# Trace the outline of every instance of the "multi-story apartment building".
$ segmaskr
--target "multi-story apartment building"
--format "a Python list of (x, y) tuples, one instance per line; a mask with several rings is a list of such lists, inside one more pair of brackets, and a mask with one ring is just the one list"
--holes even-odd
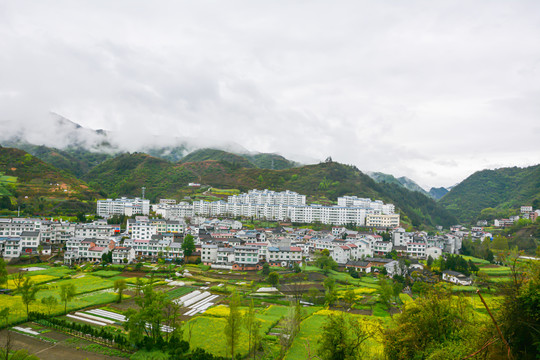
[(131, 247), (115, 247), (112, 251), (112, 260), (114, 264), (132, 263), (135, 259), (135, 250)]
[(371, 219), (372, 226), (399, 226), (399, 215), (394, 213), (394, 205), (368, 199), (359, 199), (355, 197), (338, 198), (339, 206), (324, 206), (315, 204), (305, 205), (305, 196), (289, 191), (279, 193), (266, 190), (262, 191), (252, 189), (249, 193), (230, 196), (228, 202), (220, 201), (213, 202), (199, 201), (193, 201), (193, 211), (195, 215), (214, 216), (251, 217), (261, 219), (282, 221), (287, 220), (300, 223), (308, 223), (319, 222), (340, 225), (349, 224), (366, 225), (368, 215), (379, 216)]
[(365, 224), (367, 227), (386, 228), (393, 228), (399, 226), (400, 220), (400, 214), (388, 214), (386, 215), (382, 214), (378, 215), (374, 214), (367, 214)]
[(97, 215), (108, 218), (114, 215), (122, 215), (131, 216), (139, 214), (144, 215), (148, 215), (150, 210), (150, 201), (148, 200), (137, 198), (133, 199), (129, 199), (124, 197), (118, 199), (112, 200), (114, 199), (98, 200), (97, 203)]

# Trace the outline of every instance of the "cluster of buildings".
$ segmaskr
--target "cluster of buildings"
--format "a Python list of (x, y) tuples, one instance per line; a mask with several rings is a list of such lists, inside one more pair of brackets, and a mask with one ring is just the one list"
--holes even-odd
[(325, 224), (341, 225), (350, 224), (369, 227), (388, 228), (399, 226), (400, 222), (400, 215), (395, 213), (395, 208), (393, 204), (385, 204), (379, 200), (372, 201), (368, 198), (360, 198), (353, 196), (339, 197), (337, 206), (325, 206), (317, 204), (306, 205), (306, 196), (290, 191), (277, 192), (266, 190), (251, 190), (247, 193), (229, 196), (227, 201), (217, 201), (211, 202), (200, 200), (192, 203), (182, 202), (174, 205), (169, 202), (161, 202), (154, 207), (155, 211), (167, 219), (182, 219), (195, 216), (216, 217), (247, 218), (262, 219), (272, 221), (288, 221), (296, 223), (310, 223), (319, 222)]
[(97, 215), (105, 218), (109, 218), (115, 215), (124, 215), (130, 217), (134, 215), (149, 215), (150, 209), (150, 201), (146, 199), (137, 198), (131, 199), (124, 197), (120, 197), (122, 198), (115, 199), (97, 200)]
[[(514, 223), (520, 219), (527, 219), (533, 222), (540, 216), (540, 209), (533, 209), (533, 206), (520, 206), (520, 215), (511, 216), (506, 219), (495, 219), (493, 224), (495, 227), (499, 227), (503, 228), (512, 226)], [(487, 221), (485, 221), (479, 225), (487, 226)]]
[(243, 229), (242, 223), (236, 220), (199, 217), (193, 217), (188, 225), (184, 220), (169, 220), (144, 216), (137, 216), (127, 221), (126, 229), (121, 231), (120, 225), (107, 224), (106, 220), (98, 220), (92, 223), (75, 223), (26, 218), (0, 219), (0, 252), (4, 258), (11, 258), (39, 253), (45, 255), (63, 250), (64, 260), (67, 264), (83, 261), (100, 262), (104, 254), (112, 253), (112, 263), (129, 263), (138, 258), (161, 258), (170, 259), (183, 258), (182, 242), (187, 233), (194, 237), (197, 253), (203, 263), (217, 268), (238, 269), (258, 269), (265, 262), (278, 266), (289, 267), (306, 259), (312, 259), (315, 252), (326, 249), (337, 263), (344, 266), (348, 263), (372, 257), (383, 257), (394, 250), (398, 255), (421, 259), (429, 257), (436, 258), (443, 252), (457, 253), (461, 245), (460, 237), (452, 234), (430, 237), (424, 232), (409, 233), (398, 227), (391, 229), (391, 238), (384, 240), (381, 235), (348, 230), (343, 227), (335, 227), (330, 231), (317, 231), (310, 229), (297, 229), (286, 227), (253, 230)]

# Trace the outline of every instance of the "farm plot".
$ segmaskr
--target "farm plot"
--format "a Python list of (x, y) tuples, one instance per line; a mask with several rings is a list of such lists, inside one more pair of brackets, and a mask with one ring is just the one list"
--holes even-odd
[[(330, 310), (321, 310), (303, 320), (300, 326), (300, 330), (295, 338), (291, 347), (287, 352), (284, 359), (289, 360), (298, 360), (307, 358), (306, 357), (308, 347), (313, 355), (316, 353), (319, 341), (322, 335), (322, 328), (327, 319), (328, 315), (338, 313)], [(374, 337), (366, 341), (363, 346), (365, 358), (384, 358), (382, 340), (380, 337), (380, 331), (377, 331), (382, 324), (375, 319), (360, 315), (349, 315), (358, 319), (363, 326), (369, 331), (373, 333)]]
[(186, 307), (189, 310), (183, 314), (186, 316), (191, 316), (195, 315), (199, 313), (204, 313), (209, 307), (213, 306), (215, 302), (219, 297), (219, 295), (213, 295), (207, 291), (202, 292), (199, 290), (195, 290), (173, 301), (178, 305)]
[[(192, 328), (191, 335), (190, 347), (195, 348), (199, 347), (215, 355), (224, 356), (230, 355), (227, 350), (227, 345), (224, 333), (224, 329), (229, 311), (227, 306), (220, 305), (216, 307), (208, 309), (206, 313), (193, 318), (185, 325), (184, 332), (184, 340), (189, 340), (189, 333), (186, 329)], [(270, 328), (288, 313), (288, 307), (282, 306), (271, 306), (265, 310), (259, 308), (255, 318), (261, 321), (261, 334), (268, 332)], [(236, 348), (238, 353), (243, 356), (248, 352), (248, 338), (245, 330), (242, 326), (239, 343)], [(247, 308), (240, 308), (243, 314)]]
[(511, 274), (511, 271), (509, 267), (493, 265), (489, 265), (485, 266), (481, 266), (479, 270), (484, 272), (490, 276), (507, 276)]
[[(92, 325), (105, 326), (117, 323), (123, 323), (127, 320), (124, 315), (113, 312), (107, 310), (99, 309), (93, 309), (91, 310), (81, 311), (74, 314), (68, 314), (67, 317), (91, 324)], [(161, 331), (169, 333), (175, 329), (166, 325), (160, 326)], [(150, 328), (150, 324), (147, 323), (146, 326)]]

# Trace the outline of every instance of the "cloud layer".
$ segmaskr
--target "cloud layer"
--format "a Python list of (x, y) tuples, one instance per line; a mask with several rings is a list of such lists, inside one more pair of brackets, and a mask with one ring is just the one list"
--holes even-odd
[[(89, 128), (101, 128), (122, 133), (123, 145), (147, 144), (149, 135), (188, 138), (237, 143), (250, 150), (279, 153), (296, 158), (323, 159), (327, 157), (368, 170), (408, 176), (425, 186), (450, 186), (479, 169), (506, 166), (521, 166), (540, 163), (540, 3), (536, 1), (418, 1), (396, 2), (355, 1), (158, 1), (14, 1), (0, 2), (0, 132), (5, 135), (25, 128), (31, 132), (51, 110)], [(62, 138), (52, 133), (46, 136), (62, 145)]]

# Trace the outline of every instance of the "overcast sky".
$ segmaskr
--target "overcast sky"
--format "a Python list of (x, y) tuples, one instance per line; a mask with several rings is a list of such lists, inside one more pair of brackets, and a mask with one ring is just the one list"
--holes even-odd
[(540, 1), (431, 1), (276, 1), (180, 1), (89, 1), (0, 1), (0, 131), (6, 132), (23, 125), (30, 130), (51, 110), (89, 128), (122, 131), (125, 142), (136, 143), (149, 134), (232, 141), (252, 151), (275, 152), (291, 158), (323, 160), (328, 156), (341, 163), (354, 164), (362, 171), (379, 171), (412, 178), (424, 187), (451, 186), (478, 170), (506, 166), (522, 166), (540, 163)]

